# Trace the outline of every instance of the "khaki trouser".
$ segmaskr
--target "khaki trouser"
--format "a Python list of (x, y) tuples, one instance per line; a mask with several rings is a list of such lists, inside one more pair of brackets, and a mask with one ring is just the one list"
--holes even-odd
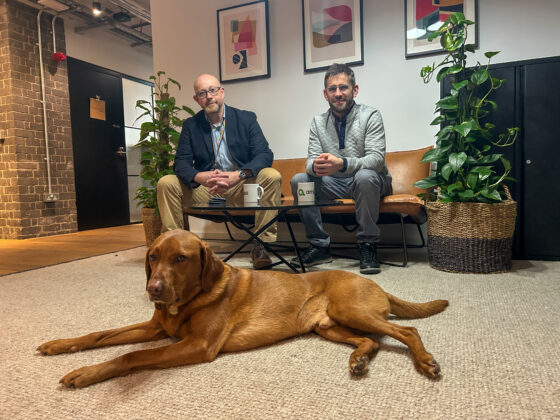
[[(183, 207), (187, 207), (193, 202), (207, 203), (211, 196), (208, 189), (201, 185), (193, 189), (185, 185), (174, 175), (166, 175), (160, 179), (157, 185), (157, 199), (162, 222), (162, 232), (175, 229), (189, 229), (188, 222), (185, 227), (183, 212)], [(264, 190), (263, 201), (279, 201), (281, 197), (281, 174), (273, 168), (264, 168), (256, 176), (241, 181), (221, 196), (225, 198), (243, 200), (243, 183), (258, 183)], [(255, 211), (255, 232), (277, 215), (277, 210)], [(277, 237), (277, 224), (275, 223), (258, 236), (264, 242), (275, 242)]]

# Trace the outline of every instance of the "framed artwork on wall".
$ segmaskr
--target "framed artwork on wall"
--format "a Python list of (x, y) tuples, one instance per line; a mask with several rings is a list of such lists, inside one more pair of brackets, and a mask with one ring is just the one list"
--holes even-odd
[(304, 58), (304, 72), (311, 72), (324, 70), (334, 63), (345, 63), (350, 65), (363, 64), (363, 33), (362, 0), (302, 0), (302, 11)]
[(435, 31), (440, 28), (449, 15), (458, 12), (463, 13), (467, 19), (475, 21), (474, 30), (469, 31), (466, 43), (478, 45), (478, 19), (477, 10), (479, 0), (404, 0), (405, 20), (405, 57), (408, 58), (422, 55), (437, 54), (444, 51), (438, 38), (428, 41), (429, 36)]
[(217, 10), (218, 43), (220, 78), (221, 83), (259, 78), (270, 78), (269, 39), (268, 20), (269, 22), (268, 0), (259, 0), (250, 3)]

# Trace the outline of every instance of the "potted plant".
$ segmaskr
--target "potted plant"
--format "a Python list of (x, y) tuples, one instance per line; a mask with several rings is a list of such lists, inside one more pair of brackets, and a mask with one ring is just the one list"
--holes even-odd
[(518, 128), (508, 128), (506, 133), (496, 137), (492, 135), (493, 124), (487, 120), (491, 110), (497, 108), (497, 104), (489, 98), (492, 93), (506, 81), (491, 77), (489, 70), (490, 60), (499, 52), (486, 52), (487, 63), (467, 67), (467, 54), (474, 53), (475, 45), (466, 43), (468, 28), (475, 23), (467, 20), (461, 12), (451, 15), (440, 28), (429, 37), (430, 41), (438, 37), (446, 55), (440, 63), (422, 67), (421, 76), (427, 84), (435, 74), (438, 83), (448, 77), (451, 87), (450, 92), (436, 103), (437, 116), (431, 124), (440, 126), (435, 147), (424, 155), (421, 162), (431, 162), (435, 167), (430, 175), (413, 185), (430, 191), (424, 195), (428, 217), (428, 249), (430, 265), (438, 269), (460, 272), (494, 272), (508, 270), (511, 265), (511, 248), (516, 215), (516, 203), (512, 201), (504, 181), (513, 179), (508, 176), (512, 165), (501, 153), (495, 153), (496, 148), (510, 146), (516, 140)]
[(138, 188), (134, 198), (137, 202), (137, 206), (143, 206), (142, 215), (147, 246), (149, 246), (160, 233), (161, 227), (161, 221), (157, 204), (156, 186), (159, 179), (168, 174), (173, 174), (173, 162), (180, 133), (179, 132), (184, 120), (180, 115), (184, 112), (190, 115), (194, 115), (194, 111), (186, 106), (180, 107), (176, 105), (176, 100), (169, 92), (170, 84), (174, 84), (179, 91), (182, 87), (178, 82), (166, 76), (164, 71), (158, 71), (156, 76), (149, 76), (154, 82), (154, 89), (150, 100), (140, 100), (136, 101), (136, 107), (144, 111), (136, 120), (150, 115), (150, 120), (141, 124), (140, 139), (136, 146), (142, 149), (140, 163), (142, 167), (140, 177), (146, 181), (143, 186)]

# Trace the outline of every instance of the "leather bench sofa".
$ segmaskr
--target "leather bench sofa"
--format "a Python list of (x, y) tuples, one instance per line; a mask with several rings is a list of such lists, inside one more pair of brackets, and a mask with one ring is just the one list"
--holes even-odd
[[(429, 173), (430, 168), (429, 163), (421, 163), (421, 158), (431, 147), (406, 151), (386, 152), (386, 162), (392, 177), (393, 194), (383, 198), (380, 204), (379, 224), (400, 223), (401, 227), (402, 244), (396, 246), (403, 249), (403, 262), (401, 266), (406, 266), (408, 261), (407, 248), (412, 247), (421, 247), (425, 245), (424, 237), (420, 226), (427, 221), (427, 217), (423, 201), (416, 195), (426, 191), (417, 188), (412, 185), (416, 181), (426, 177)], [(355, 218), (355, 205), (352, 199), (342, 199), (344, 205), (321, 208), (323, 223), (333, 223), (341, 225), (345, 230), (351, 232), (357, 228)], [(272, 167), (278, 170), (282, 176), (282, 195), (285, 200), (293, 199), (290, 184), (291, 178), (297, 173), (305, 171), (305, 164), (306, 158), (293, 158), (274, 160)], [(185, 215), (202, 218), (216, 222), (225, 222), (225, 217), (218, 212), (199, 211), (185, 208)], [(405, 224), (413, 224), (417, 226), (421, 241), (421, 245), (408, 245), (406, 237)], [(290, 221), (300, 221), (297, 211), (289, 212)], [(247, 212), (245, 221), (250, 222), (252, 218), (252, 212)], [(231, 238), (233, 239), (231, 233), (227, 227)]]

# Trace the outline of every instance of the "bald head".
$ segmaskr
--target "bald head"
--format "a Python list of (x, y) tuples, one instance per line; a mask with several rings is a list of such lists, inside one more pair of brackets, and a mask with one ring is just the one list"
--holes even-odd
[(195, 80), (193, 85), (195, 94), (199, 91), (203, 89), (205, 88), (201, 87), (202, 86), (220, 86), (220, 83), (216, 77), (210, 74), (200, 74)]

